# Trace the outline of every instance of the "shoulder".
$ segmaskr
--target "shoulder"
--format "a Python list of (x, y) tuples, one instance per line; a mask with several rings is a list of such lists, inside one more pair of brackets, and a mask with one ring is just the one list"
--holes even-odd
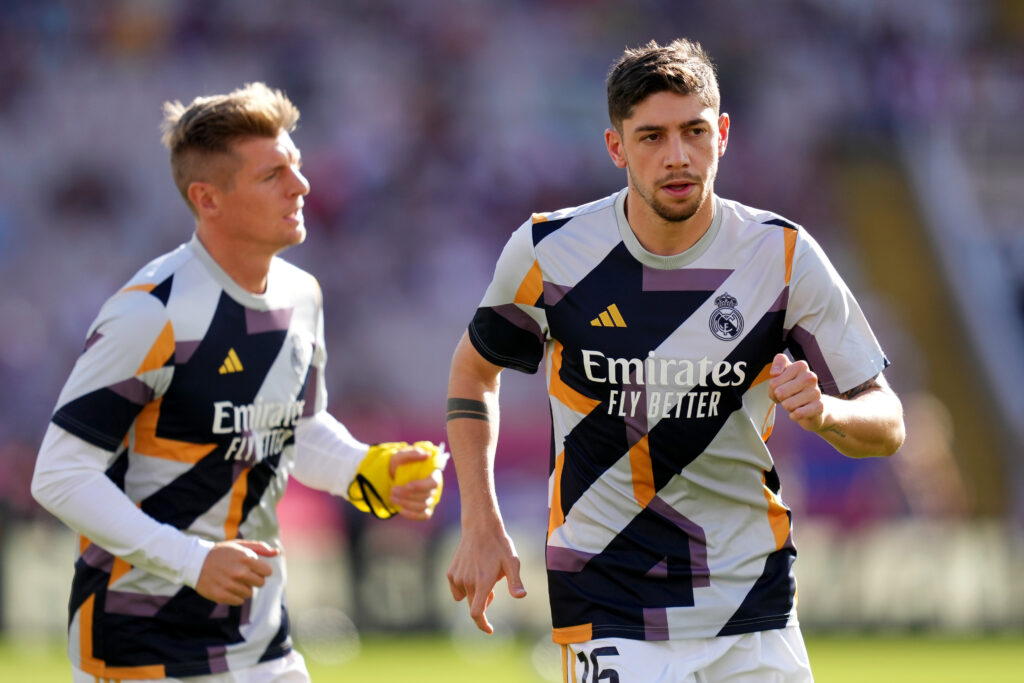
[(555, 211), (534, 213), (531, 218), (531, 222), (535, 224), (544, 222), (563, 221), (604, 211), (613, 211), (615, 202), (618, 196), (622, 191), (582, 205), (564, 208)]
[(173, 250), (151, 260), (136, 272), (118, 292), (141, 290), (154, 287), (164, 282), (184, 267), (188, 263), (195, 259), (195, 253), (187, 242)]
[(132, 323), (141, 327), (146, 327), (150, 325), (162, 327), (168, 321), (168, 314), (166, 308), (175, 274), (195, 257), (188, 244), (182, 244), (177, 248), (152, 260), (141, 268), (116, 292), (105, 302), (94, 324), (94, 328), (117, 319), (130, 319)]
[(608, 196), (582, 205), (564, 208), (555, 211), (534, 213), (529, 220), (520, 227), (520, 231), (529, 231), (535, 244), (556, 231), (570, 225), (576, 226), (591, 225), (593, 221), (607, 220), (611, 226), (615, 223), (615, 201), (624, 190)]
[(797, 234), (806, 233), (805, 229), (799, 224), (777, 213), (770, 211), (749, 206), (736, 201), (718, 197), (718, 205), (723, 213), (723, 221), (740, 224), (746, 227), (760, 226), (765, 231), (781, 231), (788, 230), (793, 231)]
[(289, 296), (299, 298), (313, 297), (318, 303), (322, 301), (322, 291), (318, 279), (307, 271), (281, 257), (276, 257), (271, 261), (270, 279), (277, 293), (287, 292)]

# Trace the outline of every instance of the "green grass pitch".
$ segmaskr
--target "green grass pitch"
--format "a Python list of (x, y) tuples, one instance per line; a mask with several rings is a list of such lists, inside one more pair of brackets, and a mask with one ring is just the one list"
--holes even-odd
[[(811, 636), (806, 639), (817, 683), (925, 683), (980, 681), (996, 683), (1020, 682), (1024, 668), (1024, 634), (959, 637), (895, 634)], [(349, 683), (359, 681), (416, 681), (420, 683), (467, 683), (485, 680), (491, 683), (542, 683), (559, 680), (557, 647), (537, 647), (535, 643), (505, 640), (481, 646), (475, 638), (470, 648), (459, 646), (449, 638), (425, 636), (364, 637), (358, 656), (343, 662), (328, 651), (306, 654), (314, 683)], [(38, 645), (9, 640), (0, 644), (0, 681), (40, 683), (67, 682), (69, 675), (61, 644)], [(548, 677), (541, 677), (532, 661), (548, 671)]]

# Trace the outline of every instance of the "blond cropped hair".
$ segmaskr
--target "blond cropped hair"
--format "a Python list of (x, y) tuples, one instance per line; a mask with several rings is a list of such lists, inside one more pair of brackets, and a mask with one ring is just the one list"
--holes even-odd
[(247, 84), (227, 94), (197, 97), (187, 107), (179, 101), (168, 101), (163, 105), (162, 142), (169, 149), (172, 172), (175, 184), (194, 215), (196, 210), (188, 196), (188, 188), (194, 182), (209, 182), (229, 188), (238, 166), (233, 154), (233, 145), (242, 138), (255, 137), (276, 138), (281, 132), (293, 132), (299, 118), (299, 110), (281, 90), (273, 89), (260, 82)]

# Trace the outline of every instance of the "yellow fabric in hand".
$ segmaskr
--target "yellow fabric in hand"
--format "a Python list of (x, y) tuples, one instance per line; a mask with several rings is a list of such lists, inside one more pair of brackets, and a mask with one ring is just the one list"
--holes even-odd
[[(349, 500), (358, 509), (364, 512), (369, 512), (382, 519), (388, 518), (398, 513), (398, 509), (391, 504), (390, 495), (392, 487), (402, 485), (414, 480), (428, 478), (434, 469), (443, 469), (448, 459), (448, 454), (443, 447), (428, 441), (418, 441), (411, 445), (406, 442), (386, 442), (372, 445), (364, 458), (348, 491)], [(427, 459), (402, 464), (397, 469), (393, 480), (389, 473), (390, 459), (396, 453), (410, 448), (417, 448), (429, 454)], [(429, 505), (431, 509), (436, 506), (441, 497), (443, 486), (439, 485)]]

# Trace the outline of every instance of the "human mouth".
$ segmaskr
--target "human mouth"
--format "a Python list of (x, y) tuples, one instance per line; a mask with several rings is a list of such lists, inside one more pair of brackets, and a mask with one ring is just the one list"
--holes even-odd
[(691, 195), (697, 186), (694, 182), (683, 179), (671, 180), (662, 184), (660, 188), (673, 198), (683, 199)]

